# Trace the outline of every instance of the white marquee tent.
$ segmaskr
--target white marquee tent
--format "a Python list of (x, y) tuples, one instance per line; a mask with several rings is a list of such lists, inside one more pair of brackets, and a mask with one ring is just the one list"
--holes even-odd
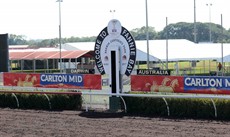
[[(220, 59), (221, 57), (221, 43), (194, 43), (187, 40), (182, 39), (176, 40), (168, 40), (168, 60), (171, 61), (190, 60), (205, 60)], [(166, 40), (150, 40), (149, 43), (149, 53), (162, 60), (166, 60)], [(136, 41), (137, 48), (147, 52), (147, 46), (146, 41)], [(226, 56), (230, 54), (230, 44), (223, 44), (223, 56)]]
[[(94, 50), (95, 43), (93, 42), (80, 42), (76, 43), (67, 43), (62, 46), (62, 48), (64, 48), (66, 50), (77, 50), (75, 49), (80, 50)], [(138, 49), (137, 48), (137, 53), (136, 60), (139, 61), (146, 61), (147, 54), (145, 53), (147, 52), (142, 51)], [(149, 55), (149, 60), (151, 61), (158, 62), (159, 60), (159, 59), (152, 55)]]
[[(168, 60), (170, 61), (191, 60), (220, 60), (222, 56), (221, 53), (221, 43), (194, 43), (190, 41), (183, 39), (169, 39), (168, 42)], [(149, 61), (156, 61), (160, 60), (165, 61), (166, 59), (166, 40), (149, 40)], [(77, 50), (75, 49), (84, 50), (94, 50), (95, 43), (93, 42), (80, 42), (76, 43), (67, 43), (62, 46), (65, 50)], [(146, 61), (147, 59), (147, 41), (136, 41), (137, 53), (137, 61)], [(223, 56), (227, 56), (230, 55), (230, 43), (224, 43), (223, 46)]]

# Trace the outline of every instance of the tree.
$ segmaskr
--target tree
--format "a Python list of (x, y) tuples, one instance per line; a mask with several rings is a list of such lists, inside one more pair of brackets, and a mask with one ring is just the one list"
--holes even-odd
[[(143, 27), (134, 29), (130, 31), (130, 32), (136, 41), (137, 40), (146, 40), (146, 28), (144, 25)], [(148, 27), (149, 39), (152, 40), (156, 38), (157, 34), (157, 32), (156, 32), (154, 27)]]
[(8, 39), (9, 45), (24, 45), (28, 44), (26, 38), (25, 40), (26, 36), (22, 35), (20, 35), (10, 34)]
[(160, 39), (166, 39), (166, 35), (168, 35), (168, 38), (171, 39), (186, 39), (192, 41), (193, 41), (193, 32), (194, 32), (193, 28), (193, 24), (182, 22), (181, 22), (174, 24), (170, 24), (163, 29), (163, 31), (159, 32)]
[[(211, 26), (212, 42), (216, 43), (217, 42), (229, 42), (230, 37), (230, 33), (219, 25), (218, 24), (210, 23), (212, 24), (206, 23), (202, 23), (198, 22), (197, 24), (196, 22), (197, 36), (197, 41), (195, 42), (209, 42), (210, 38), (210, 26), (208, 25), (212, 25)], [(194, 41), (194, 23), (178, 22), (180, 23), (170, 24), (163, 29), (163, 31), (159, 32), (159, 38), (162, 39), (166, 39), (166, 35), (168, 34), (168, 38), (171, 39), (186, 39), (192, 41)], [(223, 33), (222, 35), (222, 31), (223, 29)]]
[[(149, 40), (158, 39), (166, 39), (167, 35), (169, 39), (186, 39), (192, 41), (194, 41), (194, 23), (178, 22), (179, 23), (171, 24), (167, 25), (162, 31), (158, 32), (156, 32), (154, 27), (148, 27), (149, 36)], [(207, 23), (196, 22), (197, 36), (197, 41), (195, 42), (209, 42), (209, 38), (210, 26), (208, 25), (211, 25), (212, 42), (216, 43), (219, 42), (229, 43), (230, 41), (230, 29), (226, 30), (220, 25), (212, 23), (211, 24)], [(9, 39), (9, 45), (22, 45), (27, 44), (32, 47), (51, 47), (55, 46), (59, 44), (59, 38), (50, 39), (38, 40), (31, 40), (27, 41), (25, 36), (21, 35), (18, 35), (10, 34)], [(73, 37), (67, 38), (62, 38), (62, 43), (75, 42), (93, 42), (96, 40), (96, 36), (86, 37), (80, 37), (82, 38), (71, 36)], [(146, 28), (144, 25), (143, 27), (134, 29), (130, 31), (135, 40), (146, 40)]]

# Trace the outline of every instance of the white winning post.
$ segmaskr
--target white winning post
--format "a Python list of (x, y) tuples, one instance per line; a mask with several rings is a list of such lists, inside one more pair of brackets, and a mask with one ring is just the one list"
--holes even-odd
[[(133, 69), (135, 65), (136, 59), (136, 46), (135, 41), (131, 34), (127, 29), (123, 27), (119, 21), (120, 20), (112, 19), (113, 20), (109, 21), (108, 26), (103, 29), (99, 34), (96, 40), (95, 45), (94, 51), (95, 53), (95, 59), (96, 65), (99, 71), (102, 75), (104, 74), (108, 74), (109, 76), (110, 81), (109, 81), (111, 89), (110, 106), (110, 110), (115, 110), (119, 109), (119, 103), (120, 99), (118, 95), (123, 93), (122, 92), (123, 84), (122, 79), (123, 75), (130, 76)], [(116, 96), (113, 95), (116, 94)]]
[(110, 55), (111, 59), (110, 62), (111, 60), (110, 67), (110, 81), (111, 89), (111, 93), (116, 93), (118, 94), (122, 92), (121, 84), (122, 84), (121, 70), (120, 57), (121, 59), (120, 54), (120, 50), (119, 46), (113, 45), (115, 46), (111, 47)]

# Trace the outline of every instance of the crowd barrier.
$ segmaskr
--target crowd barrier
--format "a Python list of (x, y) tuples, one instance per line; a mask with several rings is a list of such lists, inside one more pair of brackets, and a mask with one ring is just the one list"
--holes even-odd
[[(214, 109), (215, 117), (217, 117), (217, 111), (215, 103), (212, 99), (230, 99), (230, 79), (229, 77), (197, 76), (184, 76), (186, 77), (178, 76), (145, 76), (131, 75), (131, 92), (127, 93), (122, 93), (118, 94), (114, 93), (110, 93), (110, 91), (104, 92), (99, 92), (102, 88), (102, 84), (101, 75), (79, 74), (81, 75), (59, 74), (45, 74), (5, 73), (1, 73), (0, 78), (3, 84), (0, 88), (0, 93), (10, 93), (14, 96), (17, 101), (19, 107), (19, 103), (16, 94), (20, 93), (23, 94), (43, 94), (47, 99), (50, 103), (48, 95), (46, 94), (63, 94), (72, 95), (76, 94), (80, 95), (101, 96), (113, 96), (120, 97), (124, 105), (125, 113), (127, 110), (126, 103), (123, 97), (141, 97), (162, 98), (166, 106), (167, 112), (170, 117), (170, 107), (167, 101), (168, 98), (202, 98), (211, 99)], [(89, 106), (85, 101), (86, 105), (86, 111), (88, 111)], [(140, 94), (134, 93), (133, 95), (133, 91), (139, 91)], [(56, 83), (60, 86), (55, 87)], [(96, 92), (90, 90), (92, 90), (99, 90)], [(87, 89), (89, 91), (81, 91)], [(61, 85), (59, 82), (63, 82)]]

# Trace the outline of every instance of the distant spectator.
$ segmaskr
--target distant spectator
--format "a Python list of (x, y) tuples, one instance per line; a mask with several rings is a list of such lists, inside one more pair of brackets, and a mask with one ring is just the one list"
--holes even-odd
[(223, 70), (222, 69), (222, 64), (220, 63), (219, 62), (218, 66), (217, 66), (219, 71)]

